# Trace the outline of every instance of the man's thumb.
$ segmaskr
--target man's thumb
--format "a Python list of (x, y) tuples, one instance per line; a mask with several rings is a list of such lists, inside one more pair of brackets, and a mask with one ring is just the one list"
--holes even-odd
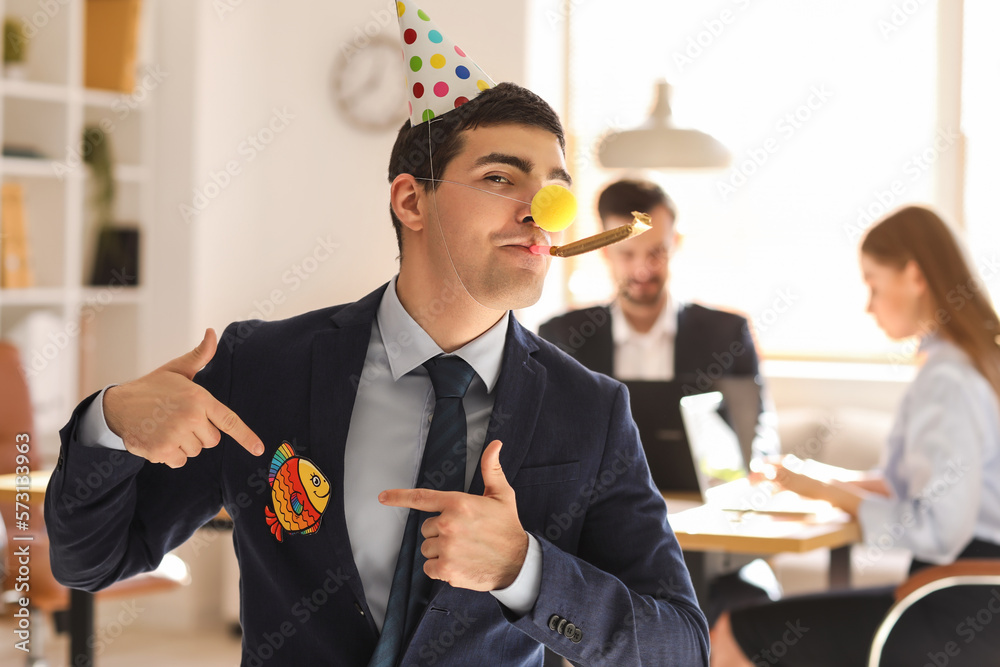
[(164, 370), (175, 372), (183, 375), (189, 379), (193, 379), (196, 373), (202, 368), (213, 358), (217, 348), (217, 339), (214, 329), (210, 328), (205, 331), (204, 337), (197, 347), (181, 356), (174, 359), (163, 366)]
[(513, 495), (513, 489), (509, 484), (503, 471), (499, 458), (502, 442), (498, 440), (493, 440), (484, 451), (481, 460), (481, 467), (484, 483), (484, 496), (500, 496)]

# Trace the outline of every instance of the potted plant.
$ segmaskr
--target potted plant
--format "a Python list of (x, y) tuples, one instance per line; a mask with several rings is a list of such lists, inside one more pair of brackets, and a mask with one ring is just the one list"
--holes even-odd
[(84, 160), (91, 170), (94, 186), (94, 195), (92, 201), (97, 221), (98, 235), (97, 251), (90, 283), (96, 286), (116, 285), (133, 286), (138, 284), (139, 266), (139, 230), (135, 227), (113, 225), (113, 216), (116, 187), (110, 137), (97, 126), (86, 126), (83, 138)]
[(4, 78), (22, 80), (26, 77), (26, 68), (25, 63), (27, 52), (28, 39), (22, 22), (12, 17), (6, 17), (4, 25)]

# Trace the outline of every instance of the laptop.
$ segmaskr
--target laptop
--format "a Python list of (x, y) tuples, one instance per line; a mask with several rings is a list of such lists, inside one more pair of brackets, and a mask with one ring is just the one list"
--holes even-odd
[[(701, 494), (702, 485), (697, 476), (695, 460), (681, 414), (681, 400), (687, 396), (707, 395), (692, 378), (679, 378), (671, 381), (648, 381), (628, 380), (624, 382), (629, 391), (633, 418), (638, 428), (654, 482), (661, 491), (684, 494)], [(722, 402), (701, 403), (694, 399), (691, 405), (704, 405), (706, 416), (697, 422), (698, 428), (708, 419), (716, 427), (700, 439), (701, 443), (712, 443), (714, 436), (726, 441), (724, 448), (728, 453), (732, 437), (736, 437), (742, 462), (748, 459), (757, 430), (759, 408), (761, 400), (760, 387), (752, 377), (717, 378), (711, 389), (722, 394)], [(707, 453), (715, 450), (708, 444)], [(734, 478), (730, 473), (726, 479)]]
[(680, 409), (699, 484), (700, 499), (721, 509), (739, 512), (758, 512), (798, 516), (810, 515), (829, 512), (831, 505), (824, 501), (807, 498), (786, 490), (781, 490), (767, 482), (757, 485), (750, 485), (747, 465), (743, 457), (738, 437), (721, 415), (724, 399), (722, 392), (687, 396), (680, 399)]
[(675, 381), (638, 381), (630, 380), (624, 382), (629, 391), (633, 419), (636, 424), (654, 483), (660, 491), (688, 494), (699, 494), (701, 487), (681, 416), (680, 403), (685, 394), (685, 384)]
[[(728, 418), (746, 421), (750, 402), (749, 385), (728, 387), (737, 399), (729, 404), (721, 391), (690, 395), (691, 385), (681, 382), (625, 381), (630, 393), (632, 411), (654, 483), (664, 493), (690, 497), (703, 503), (709, 501), (725, 510), (809, 514), (829, 509), (828, 503), (802, 498), (788, 491), (771, 493), (764, 488), (750, 485), (741, 440), (724, 417), (727, 406), (731, 406)], [(760, 396), (754, 393), (754, 414)]]

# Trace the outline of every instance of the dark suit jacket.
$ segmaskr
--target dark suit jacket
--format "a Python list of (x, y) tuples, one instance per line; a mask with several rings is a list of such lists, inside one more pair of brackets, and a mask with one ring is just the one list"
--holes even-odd
[[(82, 402), (63, 431), (60, 458), (48, 490), (45, 507), (54, 574), (66, 585), (93, 591), (154, 566), (224, 506), (234, 520), (234, 543), (241, 570), (243, 665), (298, 665), (366, 666), (377, 639), (348, 537), (343, 507), (344, 448), (373, 322), (384, 287), (355, 303), (316, 311), (276, 323), (246, 322), (228, 326), (214, 359), (195, 379), (235, 411), (264, 440), (266, 453), (255, 458), (228, 437), (176, 470), (125, 453), (81, 444), (77, 439), (77, 423), (94, 396)], [(487, 440), (502, 439), (501, 464), (516, 493), (520, 521), (541, 543), (543, 577), (534, 609), (518, 619), (492, 596), (435, 582), (431, 601), (400, 664), (508, 667), (542, 664), (542, 643), (582, 665), (707, 665), (707, 628), (659, 493), (654, 489), (629, 411), (627, 391), (621, 384), (589, 371), (511, 320)], [(271, 504), (267, 467), (282, 439), (318, 465), (331, 481), (333, 491), (318, 533), (276, 540), (265, 522), (265, 508)], [(482, 475), (477, 472), (470, 493), (483, 492)]]
[[(732, 313), (686, 303), (679, 306), (674, 358), (675, 377), (695, 382), (703, 376), (713, 380), (721, 375), (759, 375), (758, 358), (746, 318)], [(553, 318), (540, 326), (539, 335), (572, 356), (589, 369), (608, 375), (613, 375), (614, 353), (610, 307), (598, 306), (569, 312)]]

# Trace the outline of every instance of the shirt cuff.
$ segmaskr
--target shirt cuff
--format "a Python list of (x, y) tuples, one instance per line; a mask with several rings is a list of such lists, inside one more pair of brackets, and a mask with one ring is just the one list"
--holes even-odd
[(515, 614), (522, 616), (530, 611), (538, 598), (541, 583), (542, 565), (542, 553), (536, 538), (529, 533), (526, 533), (528, 538), (528, 550), (520, 571), (515, 580), (506, 588), (491, 591), (492, 595)]
[(118, 385), (112, 384), (103, 389), (87, 409), (82, 418), (79, 425), (79, 442), (90, 447), (101, 447), (125, 451), (126, 449), (122, 438), (113, 433), (108, 426), (103, 412), (103, 399), (107, 389)]

